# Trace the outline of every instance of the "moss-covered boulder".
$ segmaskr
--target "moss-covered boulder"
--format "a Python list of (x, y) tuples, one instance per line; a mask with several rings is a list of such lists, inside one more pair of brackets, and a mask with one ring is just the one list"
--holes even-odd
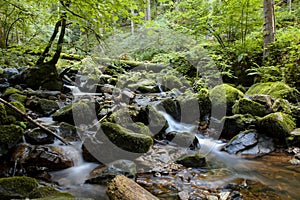
[(149, 136), (141, 134), (136, 133), (117, 124), (108, 122), (106, 122), (101, 124), (101, 127), (105, 135), (109, 138), (111, 142), (122, 149), (130, 152), (139, 153), (144, 153), (148, 152), (150, 148), (153, 144), (153, 139)]
[(159, 110), (160, 110), (164, 111), (170, 115), (176, 120), (180, 121), (181, 117), (181, 110), (179, 104), (179, 102), (178, 101), (171, 98), (167, 98), (163, 100), (158, 106)]
[(23, 199), (28, 198), (30, 193), (38, 187), (38, 183), (35, 179), (28, 177), (19, 177), (15, 176), (17, 177), (0, 178), (0, 199), (3, 200), (19, 199)]
[(21, 90), (11, 87), (9, 88), (7, 88), (3, 94), (4, 97), (8, 97), (13, 94), (20, 94), (24, 95), (24, 91), (23, 93)]
[(10, 125), (0, 125), (0, 156), (7, 154), (9, 150), (10, 149), (18, 143), (21, 139), (24, 133), (24, 129), (19, 126), (12, 124)]
[(40, 113), (44, 115), (49, 115), (53, 113), (54, 112), (59, 109), (59, 106), (57, 102), (53, 100), (45, 99), (41, 98), (43, 99), (39, 99), (37, 103), (37, 107), (36, 110)]
[(250, 114), (254, 116), (259, 116), (261, 117), (266, 115), (267, 113), (268, 115), (268, 110), (265, 106), (261, 104), (251, 100), (247, 98), (243, 98), (239, 100), (234, 104), (232, 112), (234, 113), (232, 114)]
[(62, 90), (63, 86), (62, 81), (58, 74), (56, 67), (51, 63), (43, 63), (43, 64), (26, 69), (21, 75), (22, 79), (27, 85), (29, 87), (33, 89), (39, 89), (40, 87), (45, 89), (52, 90)]
[(258, 83), (253, 85), (247, 90), (246, 95), (250, 95), (261, 94), (269, 95), (274, 98), (281, 98), (286, 99), (292, 102), (296, 102), (299, 100), (300, 94), (296, 89), (290, 87), (286, 84), (282, 82), (268, 82), (266, 83)]
[(25, 95), (20, 94), (16, 93), (9, 96), (9, 101), (13, 102), (16, 101), (21, 102), (23, 104), (26, 102), (27, 98), (27, 96)]
[(74, 125), (75, 121), (77, 125), (82, 124), (91, 124), (96, 118), (95, 108), (95, 104), (86, 102), (85, 101), (81, 101), (72, 104), (68, 104), (68, 105), (58, 110), (52, 115), (53, 119), (54, 120), (60, 122), (65, 122)]
[(43, 200), (52, 199), (74, 199), (75, 197), (69, 193), (65, 192), (62, 192), (53, 188), (49, 186), (46, 186), (42, 187), (36, 188), (30, 193), (29, 197), (31, 198), (38, 199), (45, 199)]
[(232, 107), (235, 103), (238, 100), (242, 98), (243, 98), (244, 94), (239, 90), (228, 84), (222, 84), (214, 87), (210, 92), (210, 98), (212, 105), (212, 111), (219, 111), (220, 116), (218, 117), (223, 117), (225, 113), (222, 113), (226, 107), (226, 115), (231, 115), (232, 113)]
[(289, 115), (281, 112), (275, 112), (277, 113), (272, 113), (258, 120), (258, 128), (260, 132), (268, 134), (269, 136), (273, 138), (275, 142), (280, 143), (285, 143), (285, 138), (289, 136), (292, 131), (296, 128), (296, 124), (294, 119)]
[[(24, 118), (21, 114), (12, 109), (8, 107), (6, 107), (6, 109), (7, 115), (11, 115), (15, 117), (18, 120), (22, 121)], [(10, 102), (10, 104), (17, 108), (24, 113), (26, 113), (26, 109), (24, 105), (20, 102), (16, 101), (14, 102)]]
[(31, 144), (38, 145), (46, 144), (50, 144), (54, 143), (54, 136), (53, 136), (38, 128), (37, 129), (29, 130), (28, 130), (26, 135), (25, 137), (27, 142)]
[(251, 115), (247, 114), (243, 115), (244, 114), (236, 114), (232, 116), (227, 116), (222, 119), (222, 120), (224, 124), (223, 129), (221, 133), (221, 138), (229, 139), (229, 140), (235, 136), (240, 132), (245, 130), (251, 127), (251, 126), (255, 126), (257, 123), (257, 119)]
[(195, 155), (187, 155), (177, 160), (176, 163), (180, 164), (186, 167), (191, 167), (195, 168), (204, 167), (206, 166), (206, 158), (204, 156), (197, 154), (193, 154)]

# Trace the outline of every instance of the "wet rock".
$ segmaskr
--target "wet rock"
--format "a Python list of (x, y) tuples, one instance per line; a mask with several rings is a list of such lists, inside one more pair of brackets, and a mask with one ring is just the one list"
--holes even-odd
[(53, 100), (43, 99), (39, 99), (37, 103), (36, 111), (40, 113), (45, 116), (48, 116), (53, 113), (60, 108), (59, 107), (59, 106), (57, 102)]
[(45, 171), (46, 170), (54, 171), (68, 168), (74, 166), (75, 163), (79, 162), (79, 158), (77, 153), (71, 148), (65, 148), (58, 146), (36, 146), (28, 155), (28, 157), (24, 160), (24, 164), (23, 165), (28, 173), (30, 174), (34, 174), (41, 170)]
[(15, 68), (6, 68), (4, 69), (3, 70), (3, 75), (7, 78), (11, 77), (11, 76), (19, 74), (19, 71)]
[(197, 97), (192, 93), (187, 92), (182, 95), (176, 98), (177, 102), (178, 102), (181, 116), (180, 117), (180, 121), (184, 123), (190, 124), (194, 124), (199, 121), (200, 115), (199, 105)]
[(137, 83), (129, 84), (128, 87), (130, 89), (137, 92), (138, 93), (156, 93), (160, 92), (159, 88), (157, 84), (154, 80), (144, 79), (146, 80), (138, 81)]
[(159, 110), (161, 110), (167, 113), (172, 116), (175, 120), (180, 121), (181, 117), (181, 111), (178, 101), (171, 98), (167, 98), (163, 100), (158, 106)]
[(8, 153), (9, 149), (10, 149), (18, 143), (21, 139), (24, 133), (24, 130), (19, 126), (12, 124), (10, 125), (0, 125), (0, 156), (2, 156)]
[(53, 136), (46, 133), (42, 130), (38, 128), (35, 129), (27, 131), (25, 135), (26, 141), (30, 143), (30, 144), (37, 145), (48, 144), (52, 144), (54, 142), (54, 138)]
[(38, 182), (34, 179), (29, 177), (20, 177), (14, 176), (16, 177), (0, 178), (0, 199), (4, 200), (17, 199), (24, 199), (27, 197), (29, 197), (29, 195), (35, 188), (36, 190), (38, 186)]
[[(16, 119), (21, 121), (25, 119), (24, 118), (21, 114), (10, 108), (6, 107), (6, 111), (8, 116), (11, 115), (15, 117)], [(9, 102), (9, 104), (10, 104), (17, 108), (24, 113), (26, 113), (26, 110), (24, 106), (21, 102), (15, 101), (17, 102)]]
[(187, 132), (170, 132), (166, 134), (165, 139), (169, 141), (171, 141), (177, 145), (181, 147), (190, 147), (192, 145), (195, 138), (195, 135)]
[(42, 187), (36, 188), (30, 193), (29, 197), (35, 199), (37, 198), (42, 199), (74, 199), (75, 197), (69, 193), (65, 192), (62, 192), (53, 188), (49, 186), (46, 186)]
[(242, 98), (243, 98), (244, 94), (239, 90), (227, 84), (223, 84), (221, 85), (215, 86), (210, 92), (210, 98), (212, 105), (212, 109), (219, 112), (220, 116), (215, 116), (218, 117), (223, 117), (225, 114), (224, 108), (225, 110), (226, 108), (226, 115), (231, 115), (232, 113), (232, 107), (235, 103), (238, 100)]
[(225, 151), (226, 151), (231, 154), (236, 154), (254, 146), (258, 143), (258, 135), (256, 131), (254, 130), (248, 130), (243, 132), (242, 132), (237, 135), (233, 138), (231, 140), (225, 147)]
[(248, 155), (256, 155), (267, 154), (273, 152), (275, 150), (275, 146), (273, 138), (271, 138), (263, 134), (259, 134), (258, 137), (258, 143), (254, 146), (249, 148), (249, 149), (244, 150), (239, 154)]
[(134, 162), (127, 160), (118, 160), (111, 163), (106, 166), (102, 165), (96, 168), (92, 171), (91, 172), (89, 176), (90, 176), (86, 183), (90, 183), (97, 184), (105, 185), (109, 182), (116, 176), (121, 174), (129, 178), (134, 178), (137, 172), (136, 165)]
[(90, 162), (99, 163), (98, 159), (93, 156), (93, 153), (92, 155), (88, 149), (87, 149), (85, 145), (82, 145), (82, 155), (84, 160), (88, 162)]
[(22, 91), (18, 89), (11, 87), (9, 88), (7, 88), (3, 94), (3, 96), (8, 98), (10, 95), (15, 94), (19, 94), (23, 95), (26, 94)]
[(63, 122), (62, 121), (59, 125), (59, 132), (62, 137), (69, 141), (78, 141), (80, 139), (77, 133), (77, 128), (74, 126), (70, 124)]
[(91, 124), (96, 118), (95, 108), (95, 104), (91, 102), (80, 101), (72, 104), (67, 105), (64, 107), (58, 110), (52, 115), (53, 119), (54, 120), (60, 122), (65, 122), (74, 125), (75, 121), (77, 125), (82, 124)]
[(292, 131), (296, 128), (296, 124), (294, 120), (290, 115), (280, 112), (275, 112), (277, 113), (272, 113), (262, 118), (258, 121), (258, 128), (259, 132), (264, 133), (265, 133), (271, 137), (274, 138), (275, 142), (277, 142), (281, 144), (285, 144), (285, 138), (289, 136)]
[(209, 97), (209, 90), (204, 88), (201, 88), (203, 89), (199, 89), (201, 90), (197, 92), (196, 97), (198, 98), (200, 114), (201, 118), (203, 118), (211, 113), (211, 101)]
[(227, 116), (222, 119), (223, 123), (224, 121), (224, 126), (222, 131), (221, 134), (221, 138), (227, 139), (231, 140), (230, 139), (236, 135), (241, 131), (245, 130), (252, 126), (255, 126), (257, 123), (257, 119), (251, 115), (245, 114), (247, 115), (238, 114), (236, 114), (232, 116)]
[(176, 161), (176, 163), (180, 164), (186, 167), (190, 167), (197, 168), (206, 166), (206, 158), (204, 156), (196, 154), (192, 155), (189, 155), (185, 156), (182, 158)]
[(286, 84), (282, 82), (268, 82), (266, 83), (257, 83), (253, 85), (247, 90), (246, 95), (251, 95), (260, 94), (269, 95), (274, 98), (281, 98), (286, 99), (292, 102), (296, 102), (299, 100), (300, 92), (295, 89), (290, 87)]
[(108, 122), (106, 122), (101, 124), (101, 127), (105, 135), (109, 138), (112, 143), (116, 145), (122, 149), (130, 152), (143, 153), (147, 152), (153, 144), (153, 140), (151, 137), (142, 134), (136, 133), (128, 129), (121, 127), (120, 125)]
[(243, 98), (239, 100), (234, 104), (232, 112), (234, 113), (232, 114), (250, 114), (254, 116), (259, 116), (261, 117), (266, 115), (269, 113), (267, 108), (263, 105), (261, 104), (246, 98)]
[(27, 98), (27, 96), (25, 95), (20, 94), (16, 93), (12, 94), (9, 96), (9, 101), (13, 102), (16, 101), (21, 102), (23, 104), (26, 102)]

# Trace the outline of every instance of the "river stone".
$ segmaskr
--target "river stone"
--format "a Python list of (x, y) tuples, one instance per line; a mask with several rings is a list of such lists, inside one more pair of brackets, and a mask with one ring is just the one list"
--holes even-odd
[(195, 155), (188, 155), (181, 158), (176, 161), (176, 163), (180, 164), (186, 167), (191, 167), (195, 168), (204, 167), (206, 166), (206, 158), (204, 156), (197, 154), (193, 154)]
[(163, 111), (167, 113), (172, 116), (175, 120), (180, 121), (181, 117), (181, 110), (178, 101), (171, 98), (166, 98), (157, 106), (159, 110)]
[(226, 151), (230, 154), (236, 154), (253, 146), (257, 144), (258, 142), (258, 135), (255, 130), (248, 130), (240, 133), (230, 140), (230, 141), (225, 147), (225, 151)]
[(214, 87), (210, 92), (210, 99), (212, 103), (212, 109), (216, 111), (219, 111), (220, 116), (215, 116), (218, 117), (223, 117), (225, 113), (222, 113), (222, 110), (226, 109), (226, 115), (231, 115), (232, 113), (232, 107), (235, 103), (238, 100), (242, 98), (243, 98), (244, 94), (239, 90), (235, 88), (228, 84), (222, 84)]
[(67, 148), (69, 147), (64, 148), (59, 146), (53, 146), (47, 145), (49, 146), (37, 146), (29, 153), (27, 158), (24, 160), (24, 164), (23, 165), (28, 173), (31, 174), (35, 174), (40, 170), (44, 170), (46, 169), (52, 171), (60, 170), (68, 168), (74, 166), (74, 164), (79, 162), (80, 159), (76, 152), (71, 148)]
[(9, 88), (8, 88), (4, 91), (3, 95), (4, 97), (8, 97), (13, 94), (20, 94), (24, 95), (24, 92), (18, 89), (11, 87)]
[(246, 95), (250, 95), (260, 94), (269, 95), (274, 98), (281, 98), (286, 99), (292, 102), (296, 102), (299, 100), (300, 94), (296, 89), (290, 87), (286, 84), (282, 82), (268, 82), (266, 83), (257, 83), (253, 85), (247, 90)]
[(247, 114), (244, 115), (240, 114), (236, 114), (232, 116), (227, 116), (222, 119), (222, 120), (224, 123), (223, 129), (221, 133), (221, 138), (227, 139), (231, 140), (230, 139), (236, 135), (241, 131), (243, 131), (252, 126), (255, 126), (257, 122), (257, 119), (251, 115)]
[(12, 124), (10, 125), (0, 125), (0, 156), (2, 156), (8, 153), (9, 149), (10, 149), (14, 146), (21, 140), (24, 133), (24, 130), (19, 126)]
[(239, 100), (238, 100), (234, 105), (232, 110), (233, 114), (250, 114), (254, 116), (260, 116), (260, 117), (264, 116), (268, 114), (268, 112), (267, 108), (263, 105), (254, 101), (251, 100), (247, 98), (243, 98)]
[(137, 133), (136, 133), (117, 124), (108, 122), (101, 123), (101, 127), (105, 135), (109, 138), (111, 142), (119, 147), (124, 150), (131, 152), (140, 153), (144, 153), (148, 152), (148, 151), (153, 144), (153, 139), (149, 136)]
[(180, 122), (190, 124), (194, 124), (199, 121), (200, 115), (199, 105), (198, 100), (195, 94), (186, 92), (182, 95), (176, 98), (176, 99), (178, 103), (181, 116), (180, 117)]
[(296, 128), (296, 124), (294, 120), (290, 115), (280, 112), (275, 112), (277, 113), (272, 113), (262, 118), (258, 121), (258, 128), (259, 132), (264, 133), (265, 133), (271, 137), (276, 141), (274, 142), (278, 142), (281, 144), (285, 144), (285, 138), (289, 136), (292, 131)]
[(15, 176), (16, 177), (0, 178), (0, 199), (3, 200), (19, 199), (23, 199), (28, 198), (30, 193), (35, 189), (38, 187), (38, 183), (34, 178), (26, 177), (25, 176), (21, 177)]
[(34, 145), (50, 144), (54, 143), (54, 136), (53, 136), (38, 128), (32, 130), (28, 130), (25, 136), (27, 142)]
[(59, 107), (59, 106), (57, 102), (53, 100), (45, 99), (41, 98), (43, 99), (39, 99), (37, 103), (36, 111), (40, 113), (45, 116), (48, 116), (53, 113), (60, 108)]
[(56, 111), (52, 116), (54, 121), (63, 122), (65, 122), (74, 125), (76, 120), (76, 125), (83, 124), (92, 124), (93, 120), (98, 119), (96, 118), (95, 107), (95, 103), (91, 102), (80, 101), (75, 103), (66, 105), (66, 106)]
[(206, 116), (211, 114), (211, 108), (212, 106), (211, 101), (209, 97), (209, 90), (205, 88), (200, 89), (197, 93), (196, 96), (198, 99), (199, 105), (200, 115), (202, 119)]
[(108, 164), (107, 166), (101, 165), (97, 167), (90, 172), (89, 179), (85, 182), (88, 183), (104, 185), (105, 185), (111, 181), (114, 177), (121, 174), (129, 178), (134, 178), (137, 172), (136, 165), (133, 161), (127, 160), (118, 160)]

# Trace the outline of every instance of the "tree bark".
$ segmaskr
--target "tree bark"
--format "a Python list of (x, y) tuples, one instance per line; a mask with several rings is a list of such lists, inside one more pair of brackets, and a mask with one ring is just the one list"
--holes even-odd
[(158, 198), (153, 195), (145, 189), (132, 180), (122, 175), (118, 175), (109, 183), (107, 191), (107, 195), (109, 196), (110, 200), (159, 200)]
[(264, 57), (265, 59), (268, 55), (268, 48), (269, 44), (275, 41), (275, 36), (276, 32), (275, 23), (274, 4), (274, 0), (264, 0), (264, 31), (263, 35), (264, 39)]

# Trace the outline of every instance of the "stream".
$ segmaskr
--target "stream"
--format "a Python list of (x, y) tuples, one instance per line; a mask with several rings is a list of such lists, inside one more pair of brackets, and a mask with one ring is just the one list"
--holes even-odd
[[(237, 187), (241, 194), (243, 199), (299, 199), (300, 193), (299, 187), (300, 173), (299, 167), (290, 164), (289, 161), (292, 157), (283, 152), (274, 152), (268, 155), (254, 158), (244, 158), (240, 156), (231, 155), (221, 150), (225, 143), (204, 136), (195, 131), (196, 127), (190, 124), (181, 123), (175, 120), (165, 112), (161, 111), (160, 112), (168, 122), (169, 126), (166, 132), (188, 133), (197, 138), (198, 142), (197, 148), (193, 150), (183, 147), (178, 146), (172, 142), (164, 144), (156, 143), (149, 152), (136, 159), (137, 167), (137, 173), (135, 179), (142, 186), (161, 199), (202, 199), (201, 194), (209, 193), (216, 194), (220, 200), (222, 195), (226, 195), (228, 188)], [(69, 192), (77, 197), (82, 197), (98, 199), (108, 199), (105, 193), (106, 186), (85, 183), (91, 171), (99, 165), (99, 164), (84, 161), (82, 157), (81, 142), (73, 142), (73, 146), (64, 148), (72, 148), (79, 158), (74, 167), (50, 173), (52, 181), (58, 184), (60, 189)], [(205, 168), (184, 168), (181, 166), (174, 166), (174, 161), (183, 155), (197, 153), (205, 156), (208, 164)], [(142, 104), (150, 103), (148, 96), (139, 96), (136, 101)], [(80, 91), (76, 88), (71, 87), (75, 97), (80, 95)], [(49, 125), (49, 118), (39, 120)], [(148, 94), (151, 95), (157, 95), (161, 98), (160, 94)], [(161, 87), (159, 87), (161, 92), (163, 93)], [(238, 199), (238, 197), (232, 199)]]

